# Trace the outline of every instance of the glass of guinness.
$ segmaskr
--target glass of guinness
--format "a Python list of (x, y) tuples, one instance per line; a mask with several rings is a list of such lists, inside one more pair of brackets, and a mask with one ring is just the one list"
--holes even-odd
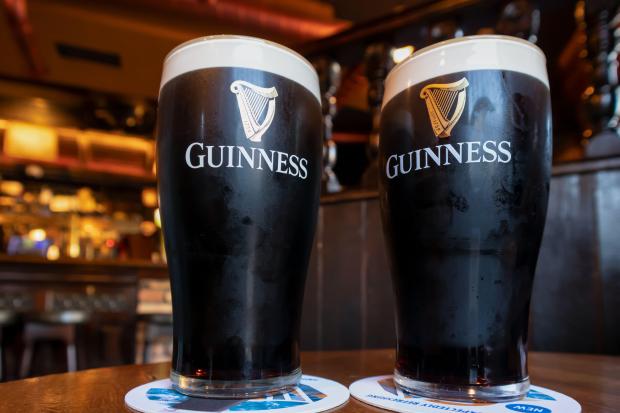
[(249, 398), (286, 390), (296, 385), (301, 375), (299, 353), (300, 318), (306, 274), (313, 238), (319, 199), (322, 164), (321, 112), (318, 77), (310, 63), (293, 51), (277, 44), (255, 38), (236, 36), (213, 36), (190, 41), (174, 49), (165, 59), (159, 97), (157, 160), (161, 216), (172, 288), (174, 340), (171, 379), (176, 390), (191, 396), (222, 398)]
[(545, 57), (541, 50), (529, 42), (505, 36), (473, 36), (446, 41), (421, 50), (393, 69), (387, 78), (382, 111), (380, 149), (380, 192), (384, 229), (388, 246), (396, 303), (398, 347), (394, 381), (402, 388), (423, 396), (453, 400), (506, 401), (520, 398), (528, 392), (527, 351), (528, 313), (534, 274), (546, 215), (551, 164), (551, 108)]

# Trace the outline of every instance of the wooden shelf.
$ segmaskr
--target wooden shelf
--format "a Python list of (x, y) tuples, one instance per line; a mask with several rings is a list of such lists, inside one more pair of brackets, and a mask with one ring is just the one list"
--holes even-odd
[[(4, 157), (0, 157), (0, 173), (4, 179), (11, 179), (23, 181), (32, 180), (36, 180), (40, 182), (50, 182), (64, 184), (87, 185), (98, 185), (112, 187), (132, 187), (155, 186), (156, 180), (155, 175), (143, 172), (132, 171), (101, 167), (87, 167), (75, 166), (65, 167), (58, 165), (47, 164), (36, 161), (22, 162)], [(26, 172), (26, 167), (30, 164), (40, 165), (45, 174), (40, 178), (34, 178), (29, 176)]]

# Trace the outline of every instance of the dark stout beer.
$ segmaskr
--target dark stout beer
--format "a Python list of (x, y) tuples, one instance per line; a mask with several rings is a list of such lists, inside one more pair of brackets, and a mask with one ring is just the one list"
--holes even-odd
[(534, 273), (544, 225), (548, 198), (551, 157), (551, 110), (544, 55), (536, 47), (521, 40), (497, 36), (476, 36), (447, 42), (422, 50), (393, 70), (388, 77), (382, 113), (380, 151), (382, 213), (396, 298), (398, 348), (395, 379), (399, 385), (416, 393), (432, 397), (465, 400), (509, 400), (521, 397), (529, 387), (526, 358), (528, 315)]
[(210, 397), (252, 397), (294, 386), (300, 378), (299, 345), (300, 316), (306, 275), (317, 213), (322, 167), (321, 115), (317, 76), (308, 62), (294, 52), (273, 43), (245, 37), (218, 36), (190, 42), (177, 48), (166, 58), (159, 100), (157, 158), (162, 223), (172, 287), (174, 340), (171, 378), (176, 389), (186, 394)]

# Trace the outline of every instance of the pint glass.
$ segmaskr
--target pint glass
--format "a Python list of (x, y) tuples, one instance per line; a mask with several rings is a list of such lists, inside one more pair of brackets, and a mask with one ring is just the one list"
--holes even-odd
[(255, 397), (287, 389), (297, 384), (301, 375), (299, 355), (300, 318), (307, 267), (313, 239), (319, 197), (322, 168), (321, 108), (317, 73), (304, 58), (283, 46), (259, 39), (237, 36), (214, 36), (191, 41), (176, 48), (165, 59), (159, 98), (157, 160), (161, 217), (170, 274), (173, 306), (173, 351), (171, 379), (176, 390), (192, 396), (223, 398)]
[(387, 78), (382, 111), (380, 149), (380, 194), (383, 220), (396, 299), (397, 353), (395, 380), (399, 386), (422, 396), (456, 400), (505, 401), (521, 398), (529, 388), (527, 365), (527, 328), (532, 285), (546, 215), (551, 163), (551, 116), (549, 91), (544, 54), (535, 46), (523, 40), (502, 36), (473, 36), (448, 41), (423, 49), (393, 69)]

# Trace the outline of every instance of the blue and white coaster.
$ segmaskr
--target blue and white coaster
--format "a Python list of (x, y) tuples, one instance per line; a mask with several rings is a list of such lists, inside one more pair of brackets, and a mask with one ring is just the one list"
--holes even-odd
[(303, 375), (299, 384), (294, 391), (256, 399), (211, 399), (190, 397), (173, 390), (171, 380), (165, 379), (156, 381), (134, 388), (125, 395), (125, 403), (132, 410), (143, 413), (185, 413), (208, 412), (239, 412), (250, 411), (254, 413), (271, 412), (275, 410), (282, 413), (313, 413), (320, 412), (340, 406), (348, 400), (349, 392), (346, 387), (334, 381), (314, 376)]
[(470, 403), (450, 402), (420, 397), (404, 392), (395, 386), (391, 375), (371, 377), (359, 380), (351, 384), (349, 388), (351, 395), (355, 398), (367, 404), (377, 407), (403, 413), (442, 413), (447, 411), (465, 413), (511, 413), (515, 412), (536, 413), (581, 413), (581, 407), (577, 401), (563, 394), (544, 388), (531, 385), (530, 390), (525, 398), (519, 401), (502, 403)]

